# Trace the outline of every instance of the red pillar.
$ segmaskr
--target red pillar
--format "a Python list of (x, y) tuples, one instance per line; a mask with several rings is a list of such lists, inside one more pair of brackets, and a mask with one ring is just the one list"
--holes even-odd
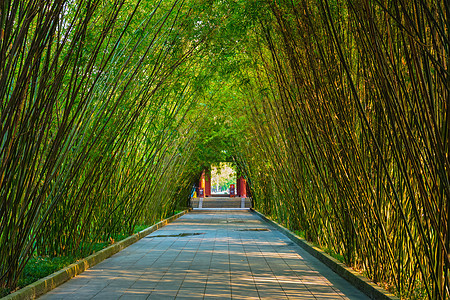
[(246, 190), (247, 183), (245, 179), (243, 178), (242, 177), (241, 186), (242, 184), (241, 189), (241, 197), (245, 197), (243, 198), (247, 197), (247, 188)]
[(211, 195), (211, 170), (209, 169), (208, 168), (205, 172), (205, 197), (210, 197)]
[(240, 176), (237, 181), (237, 195), (239, 195), (241, 197), (245, 197), (247, 196), (246, 189), (247, 184), (245, 178), (244, 178), (241, 176)]
[[(199, 181), (199, 189), (203, 189), (203, 196), (206, 197), (210, 197), (211, 195), (211, 171), (207, 169), (203, 171)], [(200, 193), (197, 194), (200, 195)]]

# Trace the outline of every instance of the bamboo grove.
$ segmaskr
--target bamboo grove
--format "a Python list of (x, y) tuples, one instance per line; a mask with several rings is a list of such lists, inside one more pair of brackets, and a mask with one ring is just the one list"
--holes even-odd
[(15, 287), (19, 276), (29, 258), (34, 254), (55, 256), (87, 251), (93, 242), (110, 238), (116, 232), (132, 232), (136, 223), (150, 224), (173, 209), (176, 197), (192, 178), (182, 172), (192, 149), (193, 140), (190, 134), (195, 118), (186, 114), (195, 101), (192, 96), (194, 87), (188, 80), (180, 83), (175, 80), (176, 76), (184, 76), (196, 63), (195, 59), (187, 60), (196, 50), (203, 36), (181, 42), (192, 28), (184, 25), (189, 19), (189, 9), (180, 1), (145, 3), (141, 1), (1, 1), (0, 75), (1, 126), (0, 280), (2, 287)]
[(193, 0), (149, 1), (140, 0), (0, 1), (0, 97), (1, 101), (0, 162), (0, 286), (14, 289), (23, 269), (32, 255), (61, 256), (90, 251), (93, 243), (110, 239), (119, 233), (131, 233), (136, 224), (151, 224), (175, 209), (187, 206), (192, 187), (203, 168), (214, 162), (232, 159), (249, 181), (255, 208), (274, 218), (331, 253), (344, 257), (344, 262), (405, 299), (450, 299), (449, 254), (450, 245), (449, 122), (449, 1), (404, 0)]
[(375, 282), (383, 283), (404, 298), (448, 299), (450, 295), (449, 258), (450, 225), (447, 220), (450, 212), (449, 183), (449, 99), (449, 3), (445, 1), (267, 1), (265, 8), (266, 14), (260, 21), (257, 53), (253, 53), (257, 72), (247, 74), (254, 82), (247, 91), (252, 140), (240, 155), (241, 165), (245, 166), (255, 197), (256, 208), (296, 230), (304, 232), (305, 237), (331, 252), (342, 255), (346, 263), (362, 271)]

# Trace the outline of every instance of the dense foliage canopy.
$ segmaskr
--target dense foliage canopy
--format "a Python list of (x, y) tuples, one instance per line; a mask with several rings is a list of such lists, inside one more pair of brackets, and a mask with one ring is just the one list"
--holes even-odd
[(450, 223), (450, 150), (449, 2), (443, 0), (385, 1), (363, 0), (193, 0), (189, 1), (97, 0), (7, 0), (0, 3), (0, 286), (14, 288), (25, 265), (35, 255), (60, 256), (89, 251), (93, 244), (134, 229), (137, 224), (151, 224), (177, 208), (187, 207), (191, 189), (204, 168), (215, 162), (233, 161), (249, 181), (255, 208), (304, 234), (305, 238), (344, 258), (346, 263), (364, 272), (368, 277), (406, 298), (448, 299), (450, 295)]

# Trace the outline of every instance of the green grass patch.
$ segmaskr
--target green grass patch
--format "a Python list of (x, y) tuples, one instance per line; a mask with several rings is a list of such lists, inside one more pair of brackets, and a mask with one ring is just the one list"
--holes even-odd
[[(28, 262), (24, 269), (23, 273), (19, 279), (18, 283), (19, 289), (26, 286), (57, 271), (67, 266), (76, 261), (75, 257), (45, 257), (33, 256)], [(11, 293), (11, 290), (6, 288), (0, 288), (0, 297), (4, 297)]]
[(149, 225), (136, 225), (134, 230), (133, 233), (135, 234), (149, 227)]
[(298, 236), (306, 240), (305, 236), (305, 232), (303, 231), (298, 230), (294, 230), (294, 233)]
[[(308, 241), (311, 243), (316, 247), (323, 250), (326, 253), (334, 258), (340, 262), (345, 264), (345, 260), (343, 255), (336, 253), (333, 249), (327, 248), (323, 248), (318, 245), (318, 244)], [(301, 238), (306, 240), (304, 231), (294, 230), (294, 233)]]
[(25, 267), (21, 277), (19, 280), (19, 286), (23, 287), (32, 283), (57, 271), (71, 264), (77, 260), (73, 257), (32, 257)]
[(333, 249), (325, 248), (324, 247), (323, 251), (331, 256), (340, 262), (345, 264), (345, 260), (343, 255), (336, 253)]

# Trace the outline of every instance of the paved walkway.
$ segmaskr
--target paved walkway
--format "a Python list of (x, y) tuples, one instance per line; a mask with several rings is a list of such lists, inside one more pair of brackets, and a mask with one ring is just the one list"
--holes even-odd
[(362, 293), (257, 216), (249, 211), (197, 211), (185, 215), (174, 222), (148, 236), (45, 295), (40, 299), (277, 299), (368, 299)]

